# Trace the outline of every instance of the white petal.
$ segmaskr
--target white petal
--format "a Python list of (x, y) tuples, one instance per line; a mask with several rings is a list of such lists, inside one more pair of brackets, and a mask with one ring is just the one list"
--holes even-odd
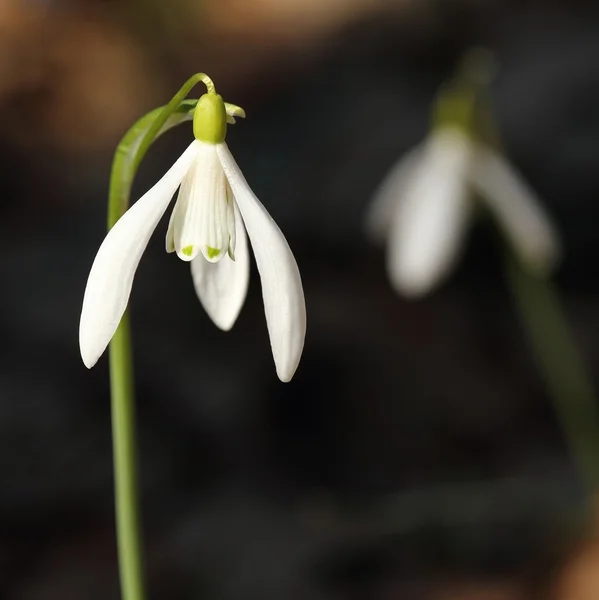
[(174, 222), (176, 211), (172, 210), (169, 219), (165, 243), (166, 253), (175, 253), (174, 234)]
[(373, 242), (382, 243), (387, 237), (393, 216), (410, 180), (425, 152), (423, 146), (419, 145), (400, 158), (391, 169), (375, 192), (366, 216), (366, 233)]
[(197, 142), (197, 158), (182, 184), (177, 201), (173, 223), (174, 244), (178, 257), (190, 262), (200, 251), (209, 262), (217, 262), (227, 253), (229, 246), (229, 229), (227, 219), (226, 179), (214, 144)]
[(511, 241), (515, 250), (528, 265), (544, 273), (548, 272), (558, 262), (561, 252), (559, 237), (551, 219), (532, 190), (499, 154), (488, 148), (478, 145), (476, 151), (475, 160), (471, 174), (472, 183), (479, 192)]
[(237, 242), (234, 261), (227, 255), (216, 263), (208, 262), (201, 253), (191, 263), (191, 271), (195, 290), (202, 305), (214, 323), (221, 329), (227, 331), (233, 326), (243, 305), (247, 293), (249, 278), (249, 254), (247, 238), (244, 225), (239, 212), (235, 206), (235, 225)]
[[(191, 185), (193, 181), (193, 176), (197, 159), (193, 160), (181, 183), (175, 204), (170, 216), (166, 237), (166, 249), (167, 253), (180, 252), (182, 247), (181, 244), (180, 236), (187, 211), (188, 202), (190, 197)], [(194, 257), (186, 257), (185, 260), (190, 260)], [(197, 248), (196, 255), (200, 248)]]
[(391, 283), (398, 292), (406, 296), (413, 297), (425, 294), (446, 277), (458, 257), (470, 212), (466, 186), (471, 157), (471, 145), (468, 139), (457, 130), (449, 129), (435, 134), (428, 140), (409, 180), (405, 184), (405, 190), (391, 221), (388, 242), (388, 269)]
[[(228, 181), (226, 185), (227, 189), (227, 212), (226, 216), (227, 220), (227, 225), (229, 233), (229, 243), (228, 254), (231, 259), (235, 261), (235, 255), (237, 231), (236, 230), (238, 221), (239, 223), (238, 215), (238, 211), (230, 185), (229, 186)], [(243, 228), (243, 235), (245, 235), (245, 229), (241, 220), (241, 225)]]
[(306, 308), (300, 274), (294, 257), (284, 236), (272, 218), (253, 193), (225, 143), (217, 145), (218, 154), (245, 224), (254, 253), (261, 279), (266, 318), (277, 373), (281, 381), (287, 382), (291, 379), (299, 363), (304, 343), (306, 327)]
[(80, 348), (83, 361), (88, 368), (92, 367), (104, 351), (117, 328), (128, 301), (134, 275), (141, 257), (154, 230), (164, 213), (173, 195), (195, 157), (195, 141), (188, 148), (158, 183), (139, 199), (121, 218), (106, 236), (96, 256), (89, 275), (84, 297), (79, 330)]

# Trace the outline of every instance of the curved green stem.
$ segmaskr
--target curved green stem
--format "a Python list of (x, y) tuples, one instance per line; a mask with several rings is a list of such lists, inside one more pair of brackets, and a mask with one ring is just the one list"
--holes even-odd
[[(115, 492), (115, 503), (117, 540), (122, 600), (144, 600), (146, 596), (143, 572), (141, 529), (139, 511), (135, 424), (134, 383), (129, 317), (126, 311), (110, 344), (109, 353)], [(167, 105), (150, 112), (136, 122), (123, 138), (116, 151), (111, 172), (108, 206), (108, 230), (112, 227), (128, 208), (132, 184), (139, 165), (152, 143), (165, 131), (186, 120), (191, 120), (197, 100), (185, 101), (185, 97), (198, 82), (203, 81), (210, 92), (215, 90), (212, 82), (205, 74), (199, 73), (190, 78)]]
[(511, 257), (507, 260), (507, 274), (516, 303), (550, 396), (553, 400), (555, 409), (574, 460), (592, 498), (599, 492), (599, 406), (595, 398), (591, 381), (572, 335), (556, 291), (548, 280), (531, 274)]
[[(550, 280), (533, 272), (510, 253), (506, 261), (507, 278), (523, 325), (527, 333), (539, 369), (544, 380), (573, 459), (593, 501), (599, 493), (599, 408), (592, 383), (570, 329), (558, 292)], [(488, 85), (496, 68), (493, 57), (486, 51), (476, 50), (467, 56), (465, 63), (471, 83), (476, 87), (477, 99), (476, 130), (477, 136), (492, 147), (499, 149), (501, 145), (500, 135), (493, 115)]]
[[(135, 123), (122, 139), (116, 151), (112, 167), (109, 191), (108, 228), (110, 229), (128, 208), (130, 192), (133, 179), (140, 163), (154, 140), (166, 130), (186, 119), (179, 120), (169, 126), (169, 122), (180, 110), (184, 110), (184, 100), (196, 84), (202, 81), (206, 86), (209, 93), (214, 93), (215, 89), (212, 81), (205, 73), (198, 73), (189, 78), (166, 106), (154, 110), (147, 114)], [(187, 111), (192, 113), (197, 101), (193, 101), (193, 106), (187, 106)]]

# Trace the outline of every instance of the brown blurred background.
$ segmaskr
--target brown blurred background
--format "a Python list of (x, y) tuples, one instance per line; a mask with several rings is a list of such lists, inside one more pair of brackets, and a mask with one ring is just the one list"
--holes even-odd
[[(383, 252), (365, 241), (363, 217), (374, 189), (397, 158), (426, 134), (432, 97), (467, 48), (481, 44), (495, 51), (500, 68), (491, 92), (507, 152), (552, 211), (563, 233), (567, 257), (557, 277), (577, 339), (595, 382), (599, 385), (599, 168), (599, 14), (596, 2), (479, 0), (0, 0), (0, 338), (0, 598), (10, 600), (106, 600), (118, 597), (113, 515), (107, 360), (87, 372), (78, 355), (77, 328), (86, 275), (104, 233), (106, 196), (112, 152), (129, 125), (141, 114), (165, 102), (193, 72), (207, 71), (226, 100), (244, 106), (249, 118), (230, 129), (228, 141), (250, 184), (286, 233), (302, 271), (308, 307), (308, 337), (302, 362), (292, 384), (279, 384), (272, 365), (257, 276), (252, 278), (248, 300), (233, 331), (225, 335), (212, 325), (195, 298), (186, 265), (165, 254), (160, 227), (140, 265), (132, 297), (139, 409), (143, 509), (151, 599), (264, 600), (583, 600), (599, 598), (599, 546), (590, 527), (577, 528), (584, 494), (505, 286), (500, 258), (484, 224), (472, 231), (464, 260), (449, 283), (428, 299), (411, 303), (394, 296), (384, 274)], [(158, 142), (142, 165), (134, 195), (149, 189), (189, 141), (192, 129), (184, 125)]]

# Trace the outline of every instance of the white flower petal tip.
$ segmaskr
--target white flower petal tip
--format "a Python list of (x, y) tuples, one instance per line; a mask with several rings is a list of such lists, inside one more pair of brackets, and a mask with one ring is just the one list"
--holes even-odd
[(199, 256), (191, 262), (191, 270), (194, 286), (200, 302), (215, 325), (224, 331), (231, 330), (243, 306), (247, 293), (250, 269), (248, 244), (244, 226), (237, 209), (235, 207), (235, 224), (236, 236), (235, 261), (226, 255), (218, 263), (211, 263), (205, 260), (204, 256)]
[(227, 247), (220, 248), (216, 248), (209, 246), (204, 246), (200, 249), (206, 261), (210, 263), (216, 263), (220, 261), (223, 257), (227, 255)]
[(466, 212), (451, 216), (453, 220), (446, 231), (440, 231), (437, 225), (431, 219), (429, 233), (425, 233), (421, 239), (416, 242), (408, 240), (404, 243), (390, 241), (389, 254), (387, 266), (388, 277), (395, 291), (399, 294), (410, 299), (418, 299), (430, 293), (439, 286), (447, 279), (459, 257), (467, 221)]
[(388, 242), (387, 269), (390, 280), (395, 290), (401, 295), (412, 298), (420, 297), (428, 293), (447, 277), (459, 255), (471, 211), (467, 195), (467, 176), (471, 159), (471, 147), (464, 135), (451, 131), (433, 135), (422, 149), (420, 159), (414, 164), (410, 175), (403, 185), (403, 195), (396, 200), (396, 207), (388, 225)]
[(261, 279), (265, 313), (277, 375), (281, 381), (287, 382), (291, 380), (298, 366), (303, 349), (306, 330), (306, 308), (301, 278), (296, 261), (282, 232), (252, 191), (225, 143), (217, 145), (218, 155), (242, 217), (252, 246)]
[(197, 246), (189, 245), (182, 248), (176, 252), (177, 256), (182, 260), (186, 262), (191, 262), (198, 254), (199, 250)]
[(191, 165), (196, 155), (195, 143), (192, 143), (166, 174), (124, 214), (107, 235), (99, 249), (92, 266), (88, 279), (83, 302), (79, 332), (80, 351), (84, 363), (89, 369), (93, 366), (105, 350), (116, 330), (127, 305), (135, 272), (144, 251), (153, 232), (168, 206), (174, 193)]
[(430, 276), (430, 270), (411, 266), (397, 266), (388, 268), (388, 276), (394, 290), (398, 294), (407, 299), (414, 300), (422, 298), (433, 291), (436, 286), (440, 284), (442, 280), (438, 277)]
[(98, 350), (91, 347), (86, 346), (80, 342), (80, 350), (83, 363), (86, 368), (90, 369), (94, 367), (102, 353), (104, 352), (104, 349)]
[(534, 192), (510, 165), (497, 153), (488, 148), (478, 146), (474, 166), (471, 172), (472, 183), (482, 196), (508, 238), (521, 261), (529, 268), (541, 275), (548, 275), (560, 262), (562, 253), (560, 237), (553, 222)]

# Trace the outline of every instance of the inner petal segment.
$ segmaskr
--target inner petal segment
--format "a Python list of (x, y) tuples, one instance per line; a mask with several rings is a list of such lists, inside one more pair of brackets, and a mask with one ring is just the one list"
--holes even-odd
[(214, 145), (196, 141), (198, 153), (194, 164), (181, 186), (167, 236), (167, 250), (171, 247), (169, 235), (172, 227), (172, 243), (177, 254), (184, 261), (193, 260), (200, 252), (208, 262), (217, 262), (226, 254), (230, 247), (231, 227), (227, 195), (226, 179)]

